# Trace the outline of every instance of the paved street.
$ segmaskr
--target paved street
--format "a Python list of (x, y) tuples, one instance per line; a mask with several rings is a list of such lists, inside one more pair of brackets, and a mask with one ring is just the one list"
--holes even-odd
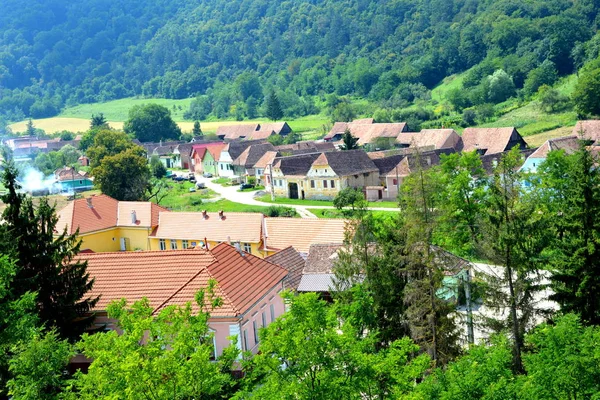
[[(299, 213), (302, 218), (317, 218), (314, 214), (310, 212), (310, 209), (335, 209), (335, 207), (329, 206), (300, 205), (282, 204), (276, 204), (259, 201), (253, 198), (253, 197), (256, 192), (238, 192), (239, 186), (222, 186), (212, 182), (212, 178), (204, 178), (203, 176), (196, 174), (196, 181), (205, 183), (206, 187), (216, 192), (223, 198), (234, 202), (248, 205), (263, 206), (269, 206), (278, 205), (293, 208)], [(396, 209), (384, 208), (380, 207), (369, 207), (369, 210), (393, 212), (398, 210)]]

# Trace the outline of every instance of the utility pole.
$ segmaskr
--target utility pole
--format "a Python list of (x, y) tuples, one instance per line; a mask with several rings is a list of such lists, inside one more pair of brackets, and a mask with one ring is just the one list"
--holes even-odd
[(272, 164), (267, 164), (267, 168), (269, 169), (270, 183), (270, 187), (271, 201), (274, 201), (275, 199), (274, 188), (274, 184), (272, 170)]
[(465, 270), (466, 275), (465, 282), (465, 293), (467, 313), (467, 338), (469, 344), (474, 344), (474, 337), (473, 318), (472, 314), (471, 291), (471, 284), (470, 267)]

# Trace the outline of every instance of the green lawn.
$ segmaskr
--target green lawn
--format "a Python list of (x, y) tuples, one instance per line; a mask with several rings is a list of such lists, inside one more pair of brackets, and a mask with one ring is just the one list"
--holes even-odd
[[(347, 218), (349, 216), (338, 210), (324, 209), (309, 209), (309, 211), (319, 218)], [(394, 218), (397, 214), (392, 212), (382, 211), (372, 211), (372, 215), (377, 218)]]
[(218, 184), (222, 186), (228, 186), (231, 178), (221, 177), (219, 178), (212, 179), (212, 182)]
[[(258, 200), (264, 202), (276, 204), (287, 205), (317, 206), (329, 206), (333, 207), (333, 201), (319, 200), (305, 200), (276, 197), (275, 200), (271, 200), (270, 194), (266, 194), (266, 195), (256, 198)], [(379, 202), (369, 202), (369, 207), (394, 208), (398, 207), (398, 202), (384, 201)]]
[[(101, 103), (82, 104), (65, 109), (58, 117), (83, 118), (88, 119), (94, 114), (103, 113), (106, 119), (110, 121), (125, 121), (128, 117), (128, 112), (131, 107), (137, 105), (153, 103), (165, 106), (171, 111), (172, 116), (175, 121), (183, 121), (183, 113), (188, 110), (192, 100), (191, 98), (178, 100), (174, 99), (152, 98), (127, 98)], [(177, 109), (172, 109), (174, 105)]]
[(165, 180), (169, 186), (167, 196), (160, 200), (160, 205), (172, 210), (183, 211), (197, 211), (202, 209), (203, 200), (214, 198), (217, 194), (213, 191), (209, 189), (199, 189), (195, 192), (190, 192), (189, 189), (195, 185), (187, 181), (177, 182), (173, 182)]

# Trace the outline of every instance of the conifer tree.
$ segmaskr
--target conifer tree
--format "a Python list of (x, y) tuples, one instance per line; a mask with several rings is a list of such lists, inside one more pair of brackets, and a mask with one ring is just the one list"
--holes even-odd
[(413, 340), (429, 353), (433, 360), (439, 364), (445, 364), (459, 354), (457, 327), (451, 315), (454, 311), (454, 304), (438, 297), (437, 292), (442, 286), (444, 272), (453, 270), (454, 266), (450, 257), (434, 245), (433, 239), (436, 231), (439, 227), (439, 196), (441, 189), (439, 175), (433, 170), (425, 170), (421, 154), (417, 153), (413, 159), (414, 171), (403, 183), (399, 201), (406, 218), (407, 252), (409, 261), (406, 268), (407, 286), (405, 291), (406, 315)]
[(279, 100), (274, 90), (271, 90), (269, 94), (266, 99), (266, 115), (270, 120), (275, 121), (280, 120), (283, 116), (283, 111)]
[(499, 318), (489, 318), (484, 322), (494, 330), (510, 330), (513, 343), (513, 367), (516, 372), (522, 372), (522, 354), (525, 332), (532, 327), (535, 317), (546, 312), (535, 303), (534, 294), (544, 288), (539, 270), (541, 265), (546, 265), (547, 261), (544, 250), (547, 246), (548, 230), (542, 215), (535, 210), (537, 203), (536, 198), (528, 198), (523, 190), (523, 174), (517, 170), (522, 158), (516, 147), (500, 159), (495, 169), (484, 201), (485, 207), (485, 216), (482, 222), (482, 257), (500, 267), (500, 271), (493, 271), (487, 275), (485, 303), (488, 307), (499, 311)]
[(357, 141), (358, 143), (358, 138), (355, 138), (351, 133), (349, 129), (346, 129), (343, 135), (342, 139), (343, 143), (340, 148), (342, 150), (351, 150), (358, 149), (359, 147)]
[(192, 133), (193, 137), (195, 137), (202, 136), (203, 134), (201, 128), (200, 123), (197, 119), (194, 123)]
[[(584, 323), (600, 325), (600, 173), (596, 166), (597, 160), (585, 147), (583, 141), (579, 150), (571, 156), (557, 155), (559, 157), (549, 157), (544, 168), (544, 177), (548, 185), (547, 189), (552, 193), (561, 192), (561, 202), (551, 209), (558, 240), (554, 245), (559, 251), (553, 259), (552, 287), (555, 293), (552, 298), (559, 303), (563, 311), (579, 313)], [(550, 199), (557, 196), (549, 195)]]
[(8, 191), (1, 199), (7, 206), (3, 214), (2, 239), (0, 244), (2, 253), (10, 255), (15, 261), (17, 269), (12, 295), (18, 297), (29, 292), (37, 292), (37, 313), (41, 321), (47, 328), (56, 327), (58, 333), (62, 338), (75, 339), (92, 323), (92, 317), (85, 317), (97, 301), (85, 295), (91, 290), (93, 283), (86, 271), (87, 263), (74, 260), (80, 249), (81, 242), (76, 235), (55, 231), (58, 220), (54, 207), (50, 205), (48, 198), (42, 198), (37, 206), (33, 204), (32, 199), (19, 191), (20, 187), (16, 181), (18, 171), (11, 160), (4, 165), (3, 182)]

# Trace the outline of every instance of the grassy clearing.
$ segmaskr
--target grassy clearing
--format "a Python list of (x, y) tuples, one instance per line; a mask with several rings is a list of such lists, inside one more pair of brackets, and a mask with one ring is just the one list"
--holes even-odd
[(89, 119), (92, 114), (103, 113), (107, 120), (112, 121), (125, 121), (128, 117), (129, 109), (136, 105), (155, 103), (169, 108), (172, 116), (175, 121), (183, 121), (183, 113), (188, 110), (192, 99), (181, 99), (181, 100), (157, 98), (127, 98), (100, 103), (83, 104), (68, 108), (62, 111), (60, 117), (78, 118)]
[[(309, 209), (309, 211), (319, 218), (349, 218), (350, 215), (341, 211), (337, 210), (325, 209)], [(382, 219), (387, 218), (394, 218), (397, 214), (392, 212), (380, 211), (372, 211), (372, 215), (376, 218)]]
[(217, 193), (209, 189), (200, 189), (194, 192), (189, 192), (190, 188), (194, 187), (194, 184), (186, 181), (178, 182), (167, 182), (169, 188), (166, 197), (160, 200), (160, 205), (172, 210), (183, 211), (194, 211), (202, 209), (203, 200), (204, 200), (216, 197)]
[[(305, 200), (276, 197), (275, 200), (272, 200), (270, 195), (266, 193), (266, 195), (256, 198), (259, 201), (276, 204), (287, 205), (315, 206), (334, 207), (333, 201), (319, 200)], [(384, 201), (379, 202), (369, 202), (369, 207), (382, 208), (398, 208), (398, 202)]]
[(438, 103), (442, 103), (446, 101), (446, 93), (451, 90), (456, 89), (460, 89), (465, 76), (466, 76), (466, 72), (463, 73), (452, 75), (445, 78), (444, 79), (441, 84), (432, 89), (431, 94), (431, 99), (438, 102)]
[(212, 179), (212, 182), (218, 184), (222, 186), (229, 186), (230, 180), (230, 178), (225, 177), (222, 177), (218, 178)]

